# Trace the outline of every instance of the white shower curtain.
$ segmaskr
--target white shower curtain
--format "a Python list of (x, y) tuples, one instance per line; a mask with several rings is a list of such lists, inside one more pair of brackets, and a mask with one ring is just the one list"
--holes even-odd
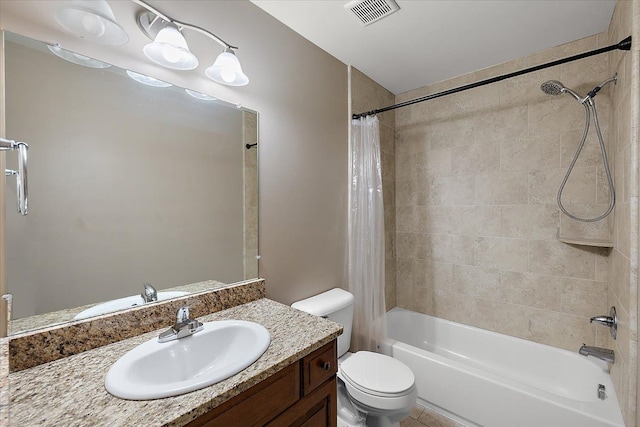
[(385, 308), (385, 265), (384, 215), (379, 130), (379, 122), (377, 117), (370, 116), (352, 121), (351, 132), (351, 179), (349, 225), (349, 253), (348, 266), (349, 288), (355, 297), (355, 304), (352, 337), (352, 349), (356, 351), (362, 350), (377, 351), (386, 337)]

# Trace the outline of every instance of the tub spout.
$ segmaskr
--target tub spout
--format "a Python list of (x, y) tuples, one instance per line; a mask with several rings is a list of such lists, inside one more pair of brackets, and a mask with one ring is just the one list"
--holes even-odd
[(597, 347), (587, 346), (584, 343), (579, 350), (579, 354), (585, 356), (592, 356), (613, 364), (615, 360), (615, 356), (614, 351), (609, 349)]

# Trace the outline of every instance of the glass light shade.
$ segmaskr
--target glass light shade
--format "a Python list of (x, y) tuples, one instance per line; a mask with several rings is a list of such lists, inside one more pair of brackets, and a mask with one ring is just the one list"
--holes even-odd
[(185, 89), (185, 92), (192, 97), (193, 97), (200, 100), (207, 101), (213, 101), (217, 100), (217, 98), (195, 91), (189, 89)]
[(170, 24), (159, 31), (154, 41), (146, 45), (143, 50), (145, 54), (151, 61), (168, 68), (179, 70), (190, 70), (195, 69), (198, 65), (198, 60), (190, 51), (185, 39), (180, 32), (175, 26)]
[(85, 56), (80, 54), (75, 53), (61, 48), (58, 44), (54, 45), (47, 45), (48, 49), (54, 54), (59, 57), (65, 60), (73, 63), (79, 65), (92, 68), (96, 68), (100, 69), (109, 67), (112, 65)]
[(128, 70), (126, 72), (128, 76), (137, 82), (141, 83), (148, 86), (157, 87), (168, 87), (172, 86), (172, 84), (138, 73)]
[(121, 26), (117, 23), (113, 12), (105, 0), (73, 0), (69, 5), (57, 9), (55, 13), (55, 17), (58, 23), (64, 28), (81, 38), (108, 45), (121, 45), (127, 43), (129, 39), (127, 34)]
[(239, 61), (231, 49), (225, 49), (225, 51), (219, 55), (213, 65), (204, 70), (207, 77), (219, 83), (232, 86), (243, 86), (249, 83), (249, 79), (242, 71)]

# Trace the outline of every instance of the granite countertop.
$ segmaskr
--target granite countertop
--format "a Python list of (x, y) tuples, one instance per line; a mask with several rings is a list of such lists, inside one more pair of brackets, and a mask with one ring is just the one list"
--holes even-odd
[[(232, 319), (254, 321), (266, 327), (271, 336), (271, 342), (265, 353), (251, 366), (228, 379), (203, 389), (175, 397), (145, 401), (129, 401), (113, 397), (104, 389), (104, 378), (109, 368), (117, 359), (136, 346), (157, 336), (159, 330), (42, 365), (10, 374), (9, 381), (11, 390), (10, 413), (11, 425), (20, 426), (128, 426), (182, 426), (226, 401), (336, 338), (342, 331), (341, 326), (333, 322), (301, 312), (276, 302), (264, 298), (202, 317), (201, 321)], [(168, 318), (167, 327), (172, 322)]]

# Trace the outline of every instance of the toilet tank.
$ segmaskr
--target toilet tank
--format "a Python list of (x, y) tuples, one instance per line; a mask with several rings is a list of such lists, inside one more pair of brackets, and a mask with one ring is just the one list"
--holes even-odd
[(339, 324), (344, 328), (343, 333), (337, 338), (338, 350), (338, 358), (348, 351), (350, 345), (354, 305), (354, 296), (349, 292), (339, 288), (335, 288), (309, 298), (293, 303), (292, 307), (310, 314), (327, 318)]

